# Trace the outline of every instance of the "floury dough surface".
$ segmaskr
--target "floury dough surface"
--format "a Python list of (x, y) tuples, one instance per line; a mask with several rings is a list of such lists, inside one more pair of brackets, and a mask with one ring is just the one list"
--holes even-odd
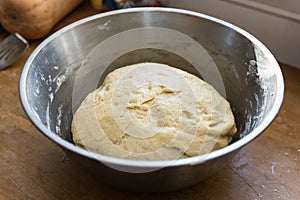
[(234, 119), (229, 103), (211, 86), (197, 77), (181, 70), (166, 65), (154, 63), (141, 63), (117, 69), (108, 74), (100, 87), (88, 95), (74, 115), (72, 125), (73, 140), (75, 144), (90, 151), (119, 158), (145, 160), (165, 160), (196, 156), (224, 147), (230, 142), (236, 130)]

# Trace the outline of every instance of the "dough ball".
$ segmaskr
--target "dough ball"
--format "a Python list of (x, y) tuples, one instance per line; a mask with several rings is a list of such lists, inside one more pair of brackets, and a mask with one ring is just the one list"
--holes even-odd
[(179, 69), (162, 64), (154, 63), (141, 63), (117, 69), (107, 75), (102, 85), (86, 97), (73, 117), (72, 126), (73, 140), (75, 144), (90, 151), (114, 157), (129, 159), (146, 160), (168, 160), (196, 156), (210, 152), (228, 145), (236, 131), (234, 117), (229, 104), (212, 86), (195, 76)]

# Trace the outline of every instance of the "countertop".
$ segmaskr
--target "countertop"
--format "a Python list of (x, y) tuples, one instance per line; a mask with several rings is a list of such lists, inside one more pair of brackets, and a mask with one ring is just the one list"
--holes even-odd
[[(279, 114), (266, 131), (255, 140), (241, 150), (233, 157), (225, 168), (208, 179), (194, 186), (177, 192), (153, 194), (120, 191), (107, 186), (95, 179), (81, 167), (67, 158), (61, 148), (42, 135), (29, 121), (20, 104), (18, 93), (18, 81), (24, 63), (32, 51), (42, 40), (30, 41), (30, 48), (23, 54), (21, 58), (10, 67), (0, 72), (0, 199), (104, 199), (184, 199), (208, 199), (212, 200), (227, 199), (240, 199), (244, 200), (251, 199), (280, 199), (295, 200), (300, 199), (300, 110), (299, 104), (300, 96), (300, 70), (281, 64), (286, 86), (284, 102)], [(88, 4), (83, 4), (57, 25), (54, 31), (76, 20), (97, 13), (91, 9)], [(1, 38), (5, 37), (5, 34), (1, 34)]]

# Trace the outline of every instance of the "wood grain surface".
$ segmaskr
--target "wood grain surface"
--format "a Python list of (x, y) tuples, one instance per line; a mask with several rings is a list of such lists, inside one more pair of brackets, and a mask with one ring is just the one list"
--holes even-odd
[[(132, 193), (111, 188), (96, 180), (82, 168), (66, 158), (61, 148), (42, 135), (29, 121), (20, 104), (18, 93), (18, 81), (24, 63), (32, 51), (42, 41), (30, 41), (30, 48), (24, 53), (22, 57), (9, 68), (0, 72), (0, 199), (36, 199), (40, 200), (55, 199), (207, 199), (211, 200), (230, 199), (252, 200), (267, 199), (278, 199), (295, 200), (300, 199), (300, 124), (300, 109), (299, 105), (300, 95), (300, 70), (281, 64), (286, 86), (284, 103), (280, 112), (269, 128), (259, 137), (241, 150), (228, 164), (225, 168), (202, 183), (180, 191), (169, 193), (150, 194), (144, 193)], [(76, 20), (97, 13), (86, 3), (79, 7), (56, 27), (56, 30)], [(0, 40), (8, 34), (2, 33)]]

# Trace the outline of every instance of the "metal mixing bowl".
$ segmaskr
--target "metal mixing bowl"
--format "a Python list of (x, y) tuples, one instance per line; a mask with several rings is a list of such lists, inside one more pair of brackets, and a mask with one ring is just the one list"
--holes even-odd
[[(63, 148), (71, 160), (76, 161), (107, 183), (125, 189), (148, 191), (174, 190), (195, 184), (214, 173), (226, 164), (228, 159), (242, 147), (252, 141), (268, 127), (278, 112), (282, 103), (284, 91), (284, 84), (280, 67), (268, 49), (259, 41), (249, 33), (231, 24), (209, 16), (189, 11), (167, 8), (136, 8), (109, 12), (89, 17), (74, 23), (53, 34), (39, 45), (30, 56), (25, 65), (20, 78), (20, 98), (25, 111), (32, 122), (43, 134)], [(236, 120), (238, 131), (230, 145), (226, 147), (203, 156), (181, 159), (174, 161), (139, 161), (119, 159), (93, 153), (73, 145), (70, 127), (73, 113), (78, 107), (85, 96), (99, 85), (106, 74), (116, 68), (126, 65), (146, 61), (165, 63), (193, 73), (211, 83), (231, 104)]]

